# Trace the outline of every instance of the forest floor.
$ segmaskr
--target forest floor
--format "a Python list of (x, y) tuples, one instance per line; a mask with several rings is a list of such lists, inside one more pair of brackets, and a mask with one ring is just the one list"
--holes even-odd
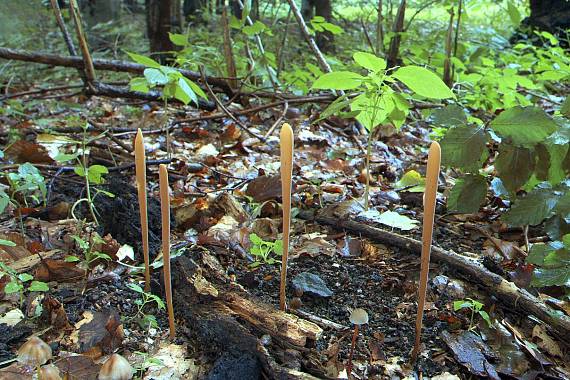
[[(17, 209), (11, 206), (0, 223), (0, 238), (14, 242), (14, 247), (0, 246), (0, 260), (19, 274), (27, 273), (49, 285), (49, 291), (6, 294), (3, 290), (10, 277), (0, 279), (0, 379), (31, 379), (35, 372), (12, 360), (25, 340), (34, 333), (53, 346), (54, 364), (71, 378), (96, 379), (101, 363), (110, 353), (119, 351), (137, 370), (137, 378), (151, 379), (345, 378), (353, 331), (349, 316), (354, 308), (366, 309), (370, 321), (360, 329), (353, 358), (353, 378), (453, 378), (570, 379), (568, 342), (526, 310), (512, 305), (459, 268), (438, 260), (431, 265), (421, 353), (415, 366), (408, 365), (415, 335), (419, 257), (415, 251), (319, 221), (320, 214), (420, 240), (423, 184), (400, 180), (413, 169), (423, 177), (430, 131), (424, 122), (406, 123), (399, 132), (388, 126), (377, 128), (372, 151), (370, 210), (365, 213), (362, 205), (366, 135), (354, 129), (352, 123), (334, 118), (313, 123), (318, 116), (313, 108), (267, 109), (241, 119), (250, 132), (268, 136), (265, 142), (251, 136), (230, 119), (183, 122), (185, 118), (207, 116), (170, 108), (170, 158), (163, 129), (166, 120), (164, 109), (152, 104), (76, 96), (64, 100), (41, 97), (17, 104), (21, 111), (0, 115), (0, 135), (4, 140), (16, 133), (23, 139), (4, 149), (6, 166), (30, 162), (40, 169), (47, 187), (47, 206)], [(447, 214), (443, 202), (438, 202), (434, 244), (535, 293), (557, 310), (570, 315), (570, 306), (529, 289), (530, 271), (524, 264), (525, 231), (506, 227), (498, 218), (500, 205), (493, 204), (472, 215)], [(137, 127), (144, 131), (148, 164), (150, 244), (153, 268), (151, 292), (163, 298), (157, 163), (168, 163), (171, 189), (173, 276), (177, 333), (174, 341), (168, 340), (168, 320), (163, 306), (135, 285), (143, 286), (139, 212), (133, 163), (133, 141)], [(271, 253), (265, 258), (252, 254), (251, 233), (270, 243), (280, 238), (281, 224), (278, 132), (282, 121), (289, 121), (295, 130), (293, 219), (288, 278), (289, 314), (279, 312), (280, 257)], [(85, 202), (74, 204), (86, 195), (83, 180), (74, 173), (74, 168), (53, 161), (56, 154), (75, 152), (83, 139), (99, 136), (90, 145), (89, 164), (109, 167), (103, 184), (94, 186), (98, 225), (91, 221)], [(479, 301), (492, 320), (492, 327), (469, 308), (454, 310), (454, 301)], [(443, 171), (439, 180), (441, 201), (451, 173)], [(106, 253), (86, 265), (84, 254), (96, 252)], [(85, 135), (80, 131), (85, 121), (92, 127)], [(379, 217), (386, 211), (397, 213), (389, 219)], [(531, 230), (526, 237), (541, 240)]]

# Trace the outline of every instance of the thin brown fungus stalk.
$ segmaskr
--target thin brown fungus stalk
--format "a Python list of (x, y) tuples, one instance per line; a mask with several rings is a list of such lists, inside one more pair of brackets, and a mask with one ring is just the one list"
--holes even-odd
[(426, 176), (426, 181), (424, 197), (424, 205), (421, 260), (420, 281), (418, 293), (418, 308), (416, 322), (416, 334), (411, 359), (412, 364), (416, 361), (420, 347), (422, 325), (427, 289), (431, 248), (433, 232), (438, 179), (440, 170), (441, 154), (441, 150), (440, 146), (437, 142), (433, 142), (430, 147), (429, 151)]
[(293, 150), (294, 140), (293, 131), (291, 127), (288, 123), (284, 123), (281, 129), (280, 136), (280, 157), (281, 163), (280, 172), (281, 176), (282, 192), (283, 228), (283, 249), (281, 273), (280, 284), (280, 309), (285, 312), (286, 306), (286, 292), (287, 270), (287, 263), (289, 251), (290, 226), (291, 218), (291, 202), (292, 180), (292, 172)]
[(142, 245), (144, 258), (145, 270), (145, 291), (150, 292), (150, 270), (149, 247), (148, 232), (147, 201), (146, 178), (146, 162), (144, 142), (144, 138), (141, 130), (139, 127), (135, 140), (135, 155), (136, 177), (139, 204), (140, 216)]
[(352, 311), (349, 318), (351, 323), (354, 324), (354, 329), (351, 343), (351, 347), (349, 355), (347, 367), (346, 369), (348, 378), (351, 379), (352, 377), (351, 373), (352, 371), (352, 360), (356, 343), (358, 337), (359, 331), (359, 326), (361, 325), (368, 324), (369, 320), (368, 313), (364, 309), (358, 308)]
[(162, 164), (159, 167), (160, 196), (161, 204), (162, 238), (163, 267), (164, 275), (164, 282), (165, 292), (169, 322), (169, 335), (172, 340), (175, 336), (175, 329), (171, 281), (170, 258), (170, 207), (169, 192), (168, 171), (166, 165)]

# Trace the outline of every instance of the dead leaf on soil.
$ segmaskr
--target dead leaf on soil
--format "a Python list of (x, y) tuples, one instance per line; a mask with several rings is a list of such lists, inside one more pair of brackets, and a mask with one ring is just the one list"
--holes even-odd
[(559, 345), (549, 336), (545, 329), (542, 325), (538, 324), (534, 326), (532, 333), (533, 339), (539, 347), (549, 353), (550, 355), (558, 357), (563, 357), (562, 352)]
[(121, 345), (124, 336), (123, 329), (118, 313), (114, 310), (105, 310), (105, 311), (89, 313), (89, 311), (83, 314), (88, 318), (92, 318), (86, 323), (78, 322), (75, 327), (79, 329), (78, 337), (79, 351), (84, 354), (94, 359), (101, 357), (105, 353), (109, 353)]
[(28, 162), (34, 164), (51, 164), (55, 161), (50, 157), (46, 148), (38, 144), (24, 140), (18, 140), (7, 148), (4, 152), (6, 157), (16, 163), (24, 163)]
[(36, 280), (46, 282), (56, 281), (59, 282), (73, 282), (85, 277), (85, 270), (77, 267), (75, 263), (66, 262), (62, 260), (44, 259), (36, 270), (34, 276)]
[(171, 344), (160, 347), (159, 349), (152, 357), (161, 361), (163, 365), (162, 366), (154, 365), (149, 368), (143, 379), (148, 380), (166, 380), (189, 379), (187, 380), (197, 379), (200, 372), (200, 366), (196, 365), (193, 359), (187, 358), (187, 347), (181, 345)]
[(17, 362), (16, 362), (5, 368), (0, 369), (0, 380), (32, 380), (35, 373), (35, 369), (31, 369)]
[(58, 360), (53, 364), (59, 368), (61, 374), (66, 375), (68, 379), (97, 380), (101, 365), (95, 363), (90, 357), (83, 355), (78, 355), (72, 354), (72, 355)]
[(443, 339), (453, 353), (457, 361), (468, 369), (473, 374), (477, 376), (488, 377), (494, 380), (499, 380), (500, 378), (494, 366), (487, 359), (497, 359), (497, 356), (480, 337), (469, 331), (464, 331), (456, 336), (446, 331), (442, 331), (442, 335)]
[(71, 329), (72, 327), (69, 322), (67, 315), (63, 306), (58, 300), (48, 294), (43, 301), (43, 311), (42, 315), (50, 326), (52, 326), (54, 330), (59, 331)]
[(253, 198), (254, 201), (260, 203), (269, 200), (275, 199), (281, 197), (281, 184), (280, 175), (276, 175), (274, 176), (260, 176), (256, 178), (248, 184), (245, 194)]

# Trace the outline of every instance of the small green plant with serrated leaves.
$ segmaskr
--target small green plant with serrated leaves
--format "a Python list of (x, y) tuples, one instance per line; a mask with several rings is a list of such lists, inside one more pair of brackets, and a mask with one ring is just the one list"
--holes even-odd
[[(366, 188), (364, 196), (364, 208), (368, 210), (369, 188), (370, 190), (369, 176), (373, 129), (384, 123), (389, 123), (398, 128), (402, 126), (409, 112), (411, 106), (408, 100), (412, 95), (401, 91), (396, 84), (397, 80), (404, 84), (414, 93), (416, 97), (432, 99), (446, 99), (455, 97), (452, 92), (435, 73), (423, 67), (411, 65), (395, 69), (387, 69), (386, 61), (373, 54), (362, 52), (357, 52), (352, 56), (358, 68), (366, 70), (365, 76), (355, 71), (340, 71), (323, 74), (312, 85), (312, 89), (336, 90), (340, 91), (355, 90), (357, 94), (346, 94), (340, 97), (328, 106), (321, 114), (321, 120), (335, 114), (344, 117), (356, 118), (369, 132), (366, 156)], [(343, 112), (345, 108), (349, 108), (349, 112)]]
[[(45, 292), (49, 291), (49, 286), (44, 282), (40, 281), (36, 281), (32, 275), (25, 273), (18, 273), (13, 269), (4, 263), (0, 261), (0, 277), (7, 276), (11, 280), (4, 286), (4, 294), (10, 294), (19, 293), (20, 305), (21, 307), (23, 304), (25, 291), (32, 292)], [(0, 245), (8, 245), (12, 246), (16, 244), (7, 244), (5, 240), (4, 242), (0, 242)]]
[(65, 258), (65, 262), (81, 262), (83, 269), (89, 270), (91, 264), (97, 260), (103, 260), (107, 261), (112, 259), (110, 256), (104, 253), (95, 250), (94, 248), (95, 244), (103, 244), (106, 242), (95, 232), (91, 234), (90, 239), (85, 239), (80, 236), (76, 235), (71, 235), (72, 239), (76, 242), (76, 246), (82, 254), (81, 256), (70, 255)]
[(113, 194), (104, 190), (92, 187), (92, 185), (101, 185), (104, 181), (104, 175), (109, 172), (105, 166), (99, 165), (89, 165), (88, 160), (90, 151), (88, 145), (92, 142), (103, 137), (104, 133), (98, 135), (91, 138), (88, 133), (89, 123), (82, 123), (83, 134), (83, 138), (81, 142), (81, 148), (74, 153), (70, 154), (61, 153), (55, 158), (57, 162), (61, 163), (69, 161), (75, 161), (74, 172), (84, 179), (86, 196), (76, 201), (72, 207), (71, 212), (72, 216), (76, 219), (75, 212), (76, 207), (81, 203), (86, 202), (93, 221), (98, 225), (97, 213), (94, 202), (97, 195), (102, 194), (114, 198)]
[(136, 378), (142, 378), (147, 371), (150, 367), (164, 367), (165, 365), (161, 359), (153, 357), (148, 354), (143, 352), (135, 351), (133, 354), (139, 358), (135, 359), (135, 363), (133, 367), (135, 371), (135, 375), (139, 377)]
[(471, 298), (467, 298), (462, 300), (454, 301), (453, 306), (454, 311), (458, 311), (464, 309), (469, 309), (471, 312), (469, 327), (469, 330), (473, 330), (476, 326), (474, 322), (475, 315), (477, 314), (487, 323), (489, 327), (492, 327), (492, 323), (489, 316), (487, 312), (483, 310), (484, 304)]
[(252, 268), (256, 268), (263, 264), (273, 265), (282, 262), (278, 259), (283, 255), (283, 240), (277, 240), (274, 242), (266, 241), (264, 240), (256, 234), (252, 233), (249, 237), (252, 244), (250, 251), (255, 261), (249, 265)]
[(146, 314), (144, 310), (146, 306), (152, 304), (156, 304), (159, 310), (164, 310), (165, 306), (164, 301), (159, 297), (151, 293), (144, 291), (138, 284), (131, 283), (126, 286), (132, 290), (139, 294), (142, 297), (134, 301), (137, 308), (136, 316), (132, 318), (143, 328), (158, 328), (158, 324), (155, 316), (151, 314)]
[[(5, 176), (9, 183), (10, 195), (8, 199), (6, 199), (6, 194), (0, 194), (0, 213), (7, 205), (9, 200), (18, 205), (22, 203), (27, 207), (34, 205), (41, 204), (45, 206), (47, 190), (44, 178), (36, 167), (30, 163), (20, 164), (17, 171), (8, 173)], [(20, 197), (20, 201), (18, 200), (18, 196)]]

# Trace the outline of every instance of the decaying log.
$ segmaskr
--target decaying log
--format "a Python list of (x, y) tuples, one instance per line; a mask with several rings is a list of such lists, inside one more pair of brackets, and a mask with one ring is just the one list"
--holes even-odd
[[(183, 319), (190, 339), (196, 342), (205, 356), (210, 358), (214, 364), (206, 378), (214, 379), (237, 378), (261, 378), (262, 373), (269, 378), (282, 379), (312, 379), (312, 376), (297, 370), (287, 369), (276, 362), (273, 355), (268, 355), (269, 345), (272, 351), (282, 348), (310, 353), (315, 341), (322, 335), (322, 329), (313, 323), (280, 311), (276, 308), (254, 299), (240, 289), (239, 285), (231, 284), (219, 262), (206, 251), (193, 252), (192, 259), (185, 255), (174, 259), (172, 266), (172, 280), (175, 313), (179, 319)], [(272, 344), (264, 346), (259, 338), (264, 335), (270, 335)]]
[[(432, 257), (435, 261), (446, 264), (467, 276), (475, 283), (483, 286), (487, 292), (496, 296), (500, 302), (523, 311), (538, 318), (545, 323), (545, 326), (564, 341), (570, 341), (570, 317), (561, 315), (524, 289), (518, 288), (515, 284), (488, 270), (477, 261), (465, 257), (453, 252), (434, 246), (432, 250)], [(357, 222), (346, 217), (340, 217), (329, 212), (326, 212), (312, 216), (301, 212), (300, 217), (367, 237), (385, 244), (389, 244), (419, 255), (421, 251), (421, 242), (414, 239)]]

